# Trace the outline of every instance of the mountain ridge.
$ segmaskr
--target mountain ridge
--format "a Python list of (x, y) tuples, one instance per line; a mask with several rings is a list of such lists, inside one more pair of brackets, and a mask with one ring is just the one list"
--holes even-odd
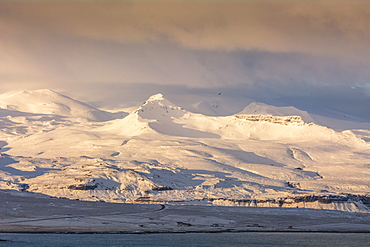
[[(370, 153), (368, 139), (360, 139), (351, 131), (340, 132), (314, 123), (307, 123), (299, 116), (284, 116), (287, 109), (268, 107), (280, 111), (280, 116), (273, 116), (267, 111), (265, 115), (240, 114), (225, 116), (209, 116), (188, 111), (166, 99), (162, 94), (155, 94), (125, 117), (106, 121), (87, 121), (69, 116), (70, 121), (60, 118), (40, 116), (0, 116), (0, 136), (2, 156), (0, 160), (0, 188), (82, 200), (112, 202), (190, 204), (256, 206), (279, 206), (280, 198), (287, 207), (306, 207), (366, 211), (366, 206), (359, 201), (357, 205), (340, 197), (343, 193), (366, 198), (370, 188), (370, 171), (367, 164)], [(307, 201), (310, 196), (316, 196), (317, 200), (311, 202)], [(336, 197), (343, 201), (330, 204)], [(364, 137), (368, 133), (362, 130)], [(326, 202), (322, 198), (330, 198)]]
[(0, 95), (0, 108), (8, 110), (19, 111), (37, 114), (51, 114), (72, 117), (79, 117), (94, 121), (105, 121), (113, 119), (108, 113), (93, 107), (85, 103), (78, 101), (49, 89), (39, 89), (41, 90), (25, 91), (21, 91), (16, 93)]

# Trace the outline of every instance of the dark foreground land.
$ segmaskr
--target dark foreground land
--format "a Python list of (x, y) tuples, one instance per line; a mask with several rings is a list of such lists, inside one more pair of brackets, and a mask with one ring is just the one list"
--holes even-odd
[(207, 232), (248, 231), (316, 231), (339, 232), (370, 232), (370, 213), (356, 213), (339, 211), (295, 208), (271, 208), (235, 207), (146, 204), (119, 204), (99, 202), (86, 202), (63, 199), (50, 198), (45, 196), (19, 192), (5, 191), (0, 191), (0, 232), (25, 232), (34, 233), (38, 232), (61, 233), (148, 233), (171, 232)]

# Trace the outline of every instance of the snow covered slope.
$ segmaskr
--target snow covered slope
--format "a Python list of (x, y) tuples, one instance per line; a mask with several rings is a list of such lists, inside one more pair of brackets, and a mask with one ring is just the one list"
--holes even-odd
[[(352, 211), (367, 211), (370, 187), (370, 169), (369, 164), (370, 148), (367, 130), (339, 132), (310, 122), (310, 115), (295, 108), (281, 108), (259, 104), (249, 105), (240, 114), (227, 116), (208, 116), (188, 111), (166, 99), (163, 95), (158, 94), (151, 97), (125, 118), (102, 122), (71, 121), (55, 118), (15, 116), (9, 117), (1, 116), (0, 146), (3, 152), (0, 161), (0, 188), (20, 190), (74, 199), (115, 202), (161, 203), (293, 207), (323, 208)], [(32, 110), (24, 101), (17, 109)]]
[(235, 114), (241, 111), (245, 106), (254, 101), (244, 96), (233, 95), (229, 93), (215, 92), (205, 92), (203, 93), (192, 93), (172, 94), (166, 95), (166, 98), (172, 102), (188, 111), (195, 113), (199, 113), (208, 116), (227, 116)]
[(70, 117), (79, 118), (95, 121), (105, 121), (113, 119), (108, 113), (97, 109), (84, 103), (72, 99), (68, 97), (48, 89), (41, 89), (43, 90), (25, 91), (8, 94), (4, 94), (0, 95), (0, 108), (13, 111), (18, 111), (37, 114), (51, 114)]

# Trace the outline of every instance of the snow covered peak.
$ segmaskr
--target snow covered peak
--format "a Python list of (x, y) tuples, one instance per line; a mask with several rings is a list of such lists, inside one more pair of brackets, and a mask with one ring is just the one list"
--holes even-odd
[(168, 118), (169, 117), (179, 117), (183, 115), (186, 111), (181, 108), (165, 98), (162, 94), (157, 94), (152, 96), (146, 101), (135, 111), (140, 117), (148, 119), (161, 119), (164, 117)]
[(37, 96), (44, 95), (49, 95), (49, 96), (57, 94), (59, 94), (49, 89), (40, 89), (38, 90), (26, 91), (22, 91), (10, 92), (4, 93), (0, 95), (0, 101), (5, 101), (3, 100), (13, 98), (15, 97), (20, 98), (26, 95), (39, 95)]
[(148, 98), (141, 106), (124, 118), (117, 120), (112, 124), (106, 128), (102, 128), (105, 130), (122, 135), (129, 136), (134, 136), (141, 135), (147, 133), (160, 133), (170, 135), (176, 135), (175, 131), (176, 132), (181, 132), (181, 125), (180, 127), (173, 123), (174, 118), (179, 118), (185, 115), (186, 111), (182, 108), (174, 104), (170, 101), (165, 98), (162, 94), (157, 94)]
[(145, 107), (147, 105), (157, 105), (171, 107), (179, 108), (179, 107), (164, 97), (164, 95), (160, 93), (153, 95), (150, 97), (149, 97), (147, 101), (145, 101), (141, 107)]
[(39, 90), (26, 91), (22, 91), (22, 93), (33, 94), (41, 94), (45, 95), (56, 96), (61, 95), (61, 94), (54, 91), (50, 89), (37, 89)]
[(147, 101), (160, 101), (165, 99), (163, 95), (164, 94), (159, 93), (154, 95), (153, 95), (150, 97), (149, 98)]
[(300, 110), (292, 106), (284, 107), (280, 107), (269, 105), (263, 103), (257, 102), (252, 102), (247, 106), (240, 112), (236, 115), (248, 114), (246, 115), (262, 115), (283, 116), (298, 116), (302, 117), (303, 121), (308, 123), (310, 122), (314, 122), (314, 121), (310, 115), (305, 111)]
[(70, 117), (82, 118), (95, 121), (105, 121), (113, 118), (107, 113), (97, 109), (87, 104), (80, 102), (49, 89), (42, 89), (40, 90), (24, 91), (13, 93), (8, 93), (0, 95), (0, 108), (9, 110), (18, 111), (36, 114), (51, 114)]

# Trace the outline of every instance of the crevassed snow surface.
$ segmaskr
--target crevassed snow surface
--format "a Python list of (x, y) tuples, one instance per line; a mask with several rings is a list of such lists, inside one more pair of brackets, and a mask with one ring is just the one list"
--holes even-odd
[[(126, 117), (112, 120), (108, 112), (104, 112), (50, 90), (38, 90), (0, 96), (0, 144), (2, 156), (0, 160), (0, 188), (39, 193), (57, 197), (95, 201), (226, 205), (303, 207), (361, 211), (368, 211), (366, 204), (349, 198), (346, 202), (329, 199), (345, 195), (368, 196), (370, 189), (369, 141), (370, 131), (366, 129), (338, 132), (332, 129), (316, 124), (308, 113), (292, 107), (281, 108), (257, 103), (248, 104), (239, 114), (227, 116), (210, 116), (190, 112), (168, 100), (161, 94), (154, 95)], [(314, 196), (329, 200), (313, 200)]]

